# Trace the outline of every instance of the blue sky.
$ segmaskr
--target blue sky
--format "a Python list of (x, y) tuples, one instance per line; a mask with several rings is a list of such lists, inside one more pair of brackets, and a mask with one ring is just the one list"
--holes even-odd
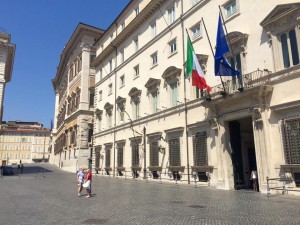
[(56, 73), (56, 69), (59, 63), (59, 56), (79, 22), (80, 22), (106, 30), (130, 1), (131, 0), (90, 0), (86, 1), (78, 0), (10, 0), (8, 1), (0, 0), (1, 13), (0, 14), (0, 32), (5, 32), (11, 34), (11, 42), (16, 45), (16, 51), (12, 77), (11, 82), (6, 85), (4, 100), (4, 121), (18, 120), (27, 121), (35, 121), (44, 124), (44, 127), (50, 127), (50, 122), (54, 115), (55, 95), (51, 81), (54, 77)]

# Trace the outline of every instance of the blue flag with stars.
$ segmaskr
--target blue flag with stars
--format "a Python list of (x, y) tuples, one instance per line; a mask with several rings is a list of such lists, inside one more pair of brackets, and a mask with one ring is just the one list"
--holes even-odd
[(219, 18), (218, 25), (216, 46), (215, 61), (215, 75), (218, 76), (233, 76), (240, 75), (240, 72), (231, 67), (228, 63), (223, 54), (230, 53), (229, 47), (225, 36), (221, 19), (221, 15), (219, 13)]

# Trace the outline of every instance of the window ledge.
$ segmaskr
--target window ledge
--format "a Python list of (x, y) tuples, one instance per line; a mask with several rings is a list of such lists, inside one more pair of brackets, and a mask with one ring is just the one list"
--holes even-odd
[(153, 64), (150, 69), (151, 70), (159, 65), (156, 63), (157, 64)]
[(192, 43), (197, 42), (197, 41), (202, 39), (203, 37), (202, 33), (201, 35), (197, 36), (199, 37), (193, 38)]
[(239, 12), (237, 12), (233, 14), (225, 19), (224, 23), (230, 22), (232, 20), (242, 14)]
[(138, 75), (134, 77), (133, 80), (134, 80), (140, 77), (139, 75)]
[(178, 51), (176, 51), (172, 53), (167, 57), (170, 58), (178, 53)]

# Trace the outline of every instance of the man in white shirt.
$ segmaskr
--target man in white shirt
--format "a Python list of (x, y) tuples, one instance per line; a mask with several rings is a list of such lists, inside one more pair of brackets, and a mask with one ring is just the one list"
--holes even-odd
[(252, 170), (251, 175), (251, 179), (253, 182), (253, 189), (256, 191), (258, 191), (258, 178), (257, 171), (256, 170)]
[(83, 188), (82, 186), (84, 181), (84, 177), (83, 168), (80, 168), (79, 172), (77, 174), (78, 190), (78, 194), (79, 198), (81, 196), (81, 192)]

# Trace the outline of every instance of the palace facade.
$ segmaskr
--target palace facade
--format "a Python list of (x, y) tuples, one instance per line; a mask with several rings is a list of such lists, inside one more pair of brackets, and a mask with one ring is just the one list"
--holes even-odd
[[(94, 81), (84, 87), (77, 87), (70, 77), (69, 67), (77, 56), (86, 51), (71, 51), (69, 42), (62, 55), (61, 62), (54, 83), (56, 94), (55, 134), (56, 138), (55, 157), (64, 160), (71, 159), (73, 149), (72, 144), (64, 140), (75, 130), (77, 139), (87, 150), (90, 142), (82, 139), (87, 130), (93, 128), (91, 154), (93, 171), (104, 176), (122, 177), (126, 176), (138, 179), (163, 179), (182, 183), (193, 184), (194, 179), (203, 184), (225, 190), (251, 188), (250, 171), (257, 170), (259, 190), (265, 194), (268, 190), (267, 177), (290, 179), (289, 187), (298, 190), (300, 183), (300, 66), (299, 62), (300, 42), (300, 3), (285, 0), (273, 1), (217, 0), (219, 1), (199, 0), (132, 0), (109, 27), (94, 43), (90, 40), (95, 57), (85, 64)], [(226, 38), (232, 52), (226, 55), (227, 61), (242, 74), (238, 77), (219, 77), (214, 75), (214, 54), (216, 43), (218, 19), (221, 10), (226, 28)], [(189, 34), (199, 62), (205, 74), (206, 83), (212, 87), (212, 92), (201, 91), (192, 86), (192, 80), (185, 73), (187, 34)], [(81, 91), (80, 101), (85, 103), (88, 110), (88, 97), (82, 98), (82, 92), (93, 86), (94, 94), (93, 110), (85, 121), (86, 126), (81, 131), (81, 125), (73, 121), (80, 110), (67, 114), (72, 105), (72, 96), (76, 96), (76, 89)], [(271, 181), (275, 186), (277, 181)], [(72, 57), (68, 51), (73, 52)]]

